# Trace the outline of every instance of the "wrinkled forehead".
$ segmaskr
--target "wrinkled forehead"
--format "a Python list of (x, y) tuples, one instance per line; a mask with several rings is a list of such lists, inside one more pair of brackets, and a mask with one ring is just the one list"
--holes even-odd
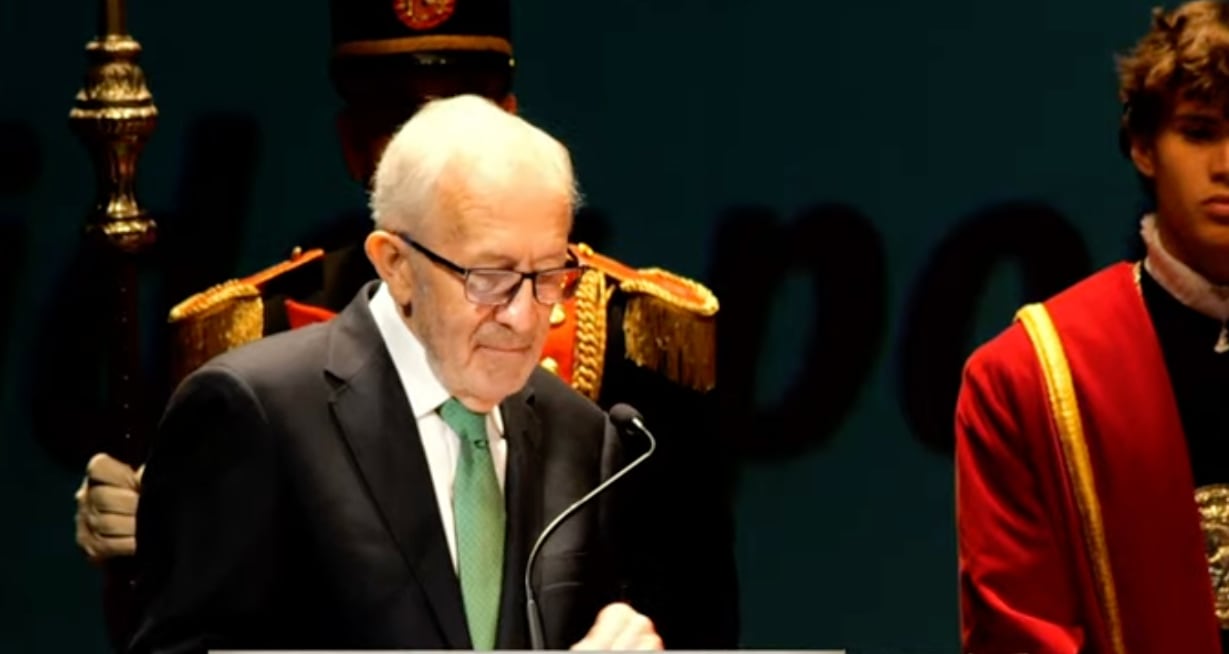
[(571, 225), (573, 211), (572, 198), (568, 188), (532, 166), (511, 166), (496, 170), (480, 167), (468, 168), (463, 165), (449, 165), (440, 177), (437, 186), (435, 209), (426, 226), (437, 238), (466, 241), (497, 241), (501, 239), (513, 239), (522, 242), (548, 243), (559, 240), (566, 241)]

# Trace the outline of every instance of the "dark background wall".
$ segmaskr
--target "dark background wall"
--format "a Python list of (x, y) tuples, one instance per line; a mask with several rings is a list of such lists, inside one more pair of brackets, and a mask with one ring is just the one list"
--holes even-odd
[[(858, 651), (945, 652), (957, 647), (950, 415), (962, 360), (975, 344), (1006, 326), (1015, 308), (1129, 252), (1141, 201), (1131, 169), (1117, 153), (1114, 59), (1149, 23), (1146, 2), (822, 2), (691, 0), (611, 0), (607, 2), (519, 2), (514, 11), (521, 113), (569, 143), (604, 249), (631, 264), (664, 266), (712, 285), (722, 301), (721, 345), (724, 422), (739, 445), (738, 543), (746, 647), (847, 648)], [(0, 651), (103, 651), (97, 576), (72, 544), (72, 497), (84, 461), (79, 453), (42, 445), (33, 436), (33, 379), (81, 384), (50, 364), (49, 352), (86, 350), (89, 298), (63, 303), (77, 283), (82, 221), (94, 189), (86, 152), (68, 131), (66, 117), (84, 69), (83, 46), (93, 33), (97, 8), (90, 0), (0, 0), (0, 521)], [(130, 30), (145, 48), (144, 66), (163, 117), (141, 163), (140, 198), (157, 213), (168, 238), (211, 243), (153, 267), (150, 322), (179, 289), (249, 272), (282, 258), (294, 243), (365, 200), (345, 174), (332, 126), (337, 103), (326, 76), (327, 8), (324, 2), (172, 2), (129, 1)]]

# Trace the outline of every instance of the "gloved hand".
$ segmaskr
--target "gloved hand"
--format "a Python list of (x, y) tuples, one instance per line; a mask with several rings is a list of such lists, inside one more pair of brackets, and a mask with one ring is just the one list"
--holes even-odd
[(77, 503), (76, 522), (76, 541), (92, 563), (99, 563), (113, 557), (134, 555), (136, 550), (136, 515), (144, 464), (136, 470), (106, 454), (100, 453), (91, 458), (86, 467), (86, 477), (75, 494)]

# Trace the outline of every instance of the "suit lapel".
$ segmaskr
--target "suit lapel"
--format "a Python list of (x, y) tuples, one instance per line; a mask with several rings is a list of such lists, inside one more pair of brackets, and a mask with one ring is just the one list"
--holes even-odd
[(442, 635), (450, 648), (471, 649), (460, 591), (446, 543), (429, 470), (413, 414), (407, 402), (394, 367), (368, 309), (367, 303), (375, 284), (369, 284), (333, 323), (327, 372), (335, 386), (331, 402), (332, 412), (373, 500), (403, 556), (425, 594)]
[(533, 390), (528, 388), (504, 401), (501, 407), (508, 447), (508, 457), (505, 490), (507, 521), (505, 556), (500, 607), (500, 622), (497, 644), (500, 648), (525, 649), (529, 644), (525, 605), (524, 580), (526, 561), (534, 541), (542, 529), (541, 455), (540, 448), (542, 428), (532, 408)]

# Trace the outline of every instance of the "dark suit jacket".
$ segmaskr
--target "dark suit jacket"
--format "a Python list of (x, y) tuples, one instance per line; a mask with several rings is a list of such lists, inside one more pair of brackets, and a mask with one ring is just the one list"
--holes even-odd
[[(327, 323), (271, 336), (217, 358), (186, 379), (170, 402), (144, 476), (138, 523), (139, 592), (144, 609), (131, 652), (183, 652), (219, 648), (471, 648), (457, 579), (454, 574), (415, 421), (389, 355), (366, 305), (375, 285), (369, 283), (342, 314)], [(501, 403), (509, 449), (506, 488), (508, 527), (498, 647), (528, 647), (522, 582), (527, 555), (545, 523), (616, 470), (623, 460), (618, 440), (604, 413), (548, 372), (536, 370), (524, 390)], [(541, 551), (534, 580), (549, 647), (564, 649), (583, 637), (602, 605), (621, 598), (627, 584), (619, 557), (618, 485), (564, 524)]]
[[(639, 366), (625, 356), (623, 317), (629, 295), (617, 289), (607, 305), (606, 352), (598, 405), (605, 410), (622, 401), (637, 408), (658, 440), (658, 451), (633, 476), (619, 482), (622, 502), (636, 506), (637, 529), (632, 532), (641, 541), (624, 545), (632, 556), (624, 559), (632, 577), (639, 581), (630, 600), (635, 607), (652, 617), (666, 647), (673, 649), (737, 649), (740, 623), (734, 550), (733, 492), (734, 488), (734, 449), (717, 424), (716, 392), (700, 393), (672, 381), (658, 371)], [(329, 250), (320, 262), (279, 277), (265, 286), (265, 333), (270, 334), (290, 329), (284, 301), (287, 297), (340, 312), (353, 297), (355, 291), (376, 274), (360, 245), (370, 229), (370, 217), (361, 215), (332, 242), (347, 244)], [(641, 439), (627, 439), (624, 457), (633, 457), (645, 449)]]

